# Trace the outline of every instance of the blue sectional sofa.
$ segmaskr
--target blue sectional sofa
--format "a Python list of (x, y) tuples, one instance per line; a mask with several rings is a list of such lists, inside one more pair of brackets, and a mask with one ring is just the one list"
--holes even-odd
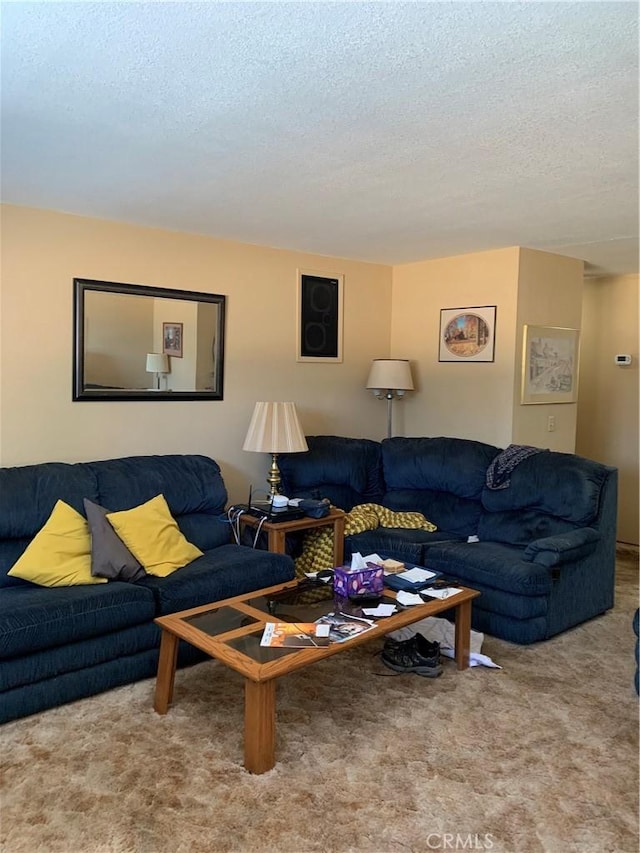
[(380, 528), (345, 538), (345, 553), (374, 553), (427, 566), (482, 592), (473, 607), (473, 628), (522, 645), (545, 639), (611, 609), (614, 597), (617, 479), (617, 470), (575, 455), (544, 450), (520, 461), (511, 472), (506, 488), (492, 489), (487, 486), (487, 472), (502, 452), (500, 448), (475, 441), (445, 437), (427, 438), (389, 438), (379, 443), (370, 440), (332, 436), (308, 436), (309, 453), (283, 454), (279, 461), (283, 480), (282, 489), (289, 497), (328, 497), (333, 504), (348, 511), (360, 503), (377, 503), (394, 510), (421, 512), (439, 528), (433, 533), (418, 530)]
[[(230, 543), (230, 527), (225, 522), (226, 489), (217, 462), (196, 454), (134, 457), (86, 463), (51, 463), (0, 469), (0, 723), (156, 674), (160, 633), (153, 618), (292, 579), (294, 575), (292, 559)], [(166, 578), (146, 576), (134, 584), (117, 581), (92, 585), (45, 588), (7, 574), (37, 532), (42, 528), (59, 498), (84, 515), (84, 497), (113, 511), (130, 509), (149, 500), (162, 493), (183, 535), (204, 554)], [(201, 659), (198, 651), (184, 644), (179, 653), (180, 666)]]

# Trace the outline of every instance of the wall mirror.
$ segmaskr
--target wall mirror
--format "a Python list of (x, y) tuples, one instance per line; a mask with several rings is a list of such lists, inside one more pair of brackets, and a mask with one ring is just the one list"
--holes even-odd
[(223, 400), (225, 296), (192, 291), (74, 278), (74, 327), (73, 400)]

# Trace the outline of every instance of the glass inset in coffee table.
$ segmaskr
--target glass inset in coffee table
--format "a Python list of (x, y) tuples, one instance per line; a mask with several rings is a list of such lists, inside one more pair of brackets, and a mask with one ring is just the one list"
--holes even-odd
[[(275, 683), (279, 677), (430, 616), (435, 616), (447, 610), (455, 610), (455, 655), (458, 669), (466, 669), (469, 663), (471, 601), (481, 593), (465, 587), (447, 599), (436, 599), (399, 610), (391, 616), (379, 619), (370, 630), (342, 642), (316, 648), (268, 648), (260, 645), (265, 623), (276, 621), (312, 622), (327, 613), (337, 611), (361, 616), (360, 607), (342, 599), (336, 600), (331, 587), (307, 589), (293, 581), (155, 619), (162, 630), (154, 706), (158, 714), (165, 714), (172, 701), (179, 639), (184, 640), (243, 675), (245, 682), (244, 767), (256, 775), (271, 769), (275, 762)], [(395, 603), (396, 593), (385, 589), (384, 602)]]

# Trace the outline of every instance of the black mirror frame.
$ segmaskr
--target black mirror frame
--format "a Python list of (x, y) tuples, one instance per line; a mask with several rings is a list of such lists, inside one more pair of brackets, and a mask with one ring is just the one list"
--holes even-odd
[[(216, 401), (223, 400), (226, 299), (224, 295), (132, 284), (109, 282), (80, 278), (73, 278), (74, 296), (73, 325), (74, 330), (73, 353), (72, 401), (114, 401), (203, 400)], [(84, 384), (85, 355), (84, 351), (85, 298), (86, 291), (99, 291), (168, 299), (185, 300), (218, 304), (219, 309), (216, 336), (216, 356), (218, 360), (217, 383), (215, 390), (199, 391), (156, 391), (136, 389), (129, 392), (122, 389), (85, 389)]]

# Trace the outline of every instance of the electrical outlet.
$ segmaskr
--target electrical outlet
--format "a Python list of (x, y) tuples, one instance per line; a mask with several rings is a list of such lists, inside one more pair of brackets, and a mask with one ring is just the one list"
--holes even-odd
[(548, 415), (547, 426), (547, 432), (551, 432), (555, 431), (556, 426), (555, 421), (555, 416), (551, 415), (549, 417)]

